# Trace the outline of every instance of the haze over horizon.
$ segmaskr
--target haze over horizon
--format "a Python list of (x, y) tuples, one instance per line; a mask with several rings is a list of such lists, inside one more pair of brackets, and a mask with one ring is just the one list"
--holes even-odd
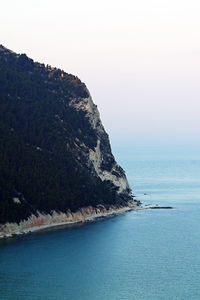
[(200, 145), (198, 138), (199, 134), (199, 119), (200, 107), (199, 103), (200, 91), (199, 79), (200, 75), (200, 2), (195, 0), (187, 1), (174, 0), (162, 1), (154, 0), (128, 1), (104, 1), (99, 2), (90, 0), (71, 2), (60, 0), (56, 1), (22, 0), (16, 1), (8, 0), (1, 5), (0, 17), (1, 35), (1, 44), (18, 53), (25, 53), (36, 61), (58, 67), (77, 76), (86, 84), (92, 95), (94, 102), (98, 105), (103, 123), (114, 144), (125, 142), (131, 145), (170, 145), (194, 147)]

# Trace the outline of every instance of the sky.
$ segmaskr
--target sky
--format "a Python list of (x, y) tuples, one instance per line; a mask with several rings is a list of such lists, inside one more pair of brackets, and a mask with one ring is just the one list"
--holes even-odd
[(52, 65), (78, 76), (88, 86), (94, 102), (98, 105), (103, 123), (114, 145), (128, 145), (134, 147), (160, 145), (166, 147), (199, 147), (200, 81), (200, 1), (194, 0), (125, 0), (121, 1), (115, 0), (79, 0), (75, 1), (61, 0), (8, 0), (1, 1), (0, 18), (0, 43), (18, 53), (25, 53), (36, 61)]

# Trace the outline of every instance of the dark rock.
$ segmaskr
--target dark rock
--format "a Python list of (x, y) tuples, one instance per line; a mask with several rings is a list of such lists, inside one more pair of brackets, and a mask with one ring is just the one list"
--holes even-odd
[(148, 208), (152, 209), (171, 209), (174, 207), (168, 206), (155, 206), (151, 207)]

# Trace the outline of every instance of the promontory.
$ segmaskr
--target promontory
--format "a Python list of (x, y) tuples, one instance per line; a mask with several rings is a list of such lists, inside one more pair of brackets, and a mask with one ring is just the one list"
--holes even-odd
[(86, 86), (75, 76), (56, 68), (33, 61), (24, 54), (17, 54), (0, 45), (0, 237), (8, 236), (28, 232), (34, 229), (61, 224), (83, 221), (106, 214), (137, 208), (138, 204), (133, 198), (124, 170), (118, 165), (112, 153), (108, 135), (102, 124), (97, 107), (94, 103)]

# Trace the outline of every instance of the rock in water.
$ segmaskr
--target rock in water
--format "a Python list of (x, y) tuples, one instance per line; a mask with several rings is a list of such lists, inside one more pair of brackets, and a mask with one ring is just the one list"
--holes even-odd
[(0, 45), (0, 177), (0, 224), (20, 222), (34, 216), (38, 217), (47, 213), (51, 217), (62, 212), (69, 216), (84, 207), (92, 207), (96, 209), (100, 205), (107, 209), (113, 206), (124, 207), (134, 201), (124, 171), (116, 162), (112, 154), (108, 135), (105, 131), (101, 121), (97, 107), (93, 102), (89, 92), (85, 85), (78, 78), (59, 69), (35, 62), (24, 54), (19, 55)]

